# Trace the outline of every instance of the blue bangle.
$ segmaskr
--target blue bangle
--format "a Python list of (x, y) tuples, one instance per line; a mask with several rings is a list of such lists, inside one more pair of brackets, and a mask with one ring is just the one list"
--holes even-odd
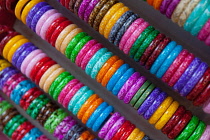
[(184, 29), (187, 31), (191, 31), (191, 30), (195, 24), (198, 19), (207, 7), (208, 5), (209, 7), (210, 1), (206, 0), (201, 0), (198, 4), (194, 9), (187, 19), (184, 25)]
[(152, 65), (150, 71), (152, 74), (156, 74), (156, 73), (166, 58), (167, 58), (171, 51), (175, 48), (176, 44), (176, 42), (175, 41), (171, 41), (163, 50)]
[(166, 99), (167, 95), (165, 92), (161, 92), (152, 104), (144, 114), (143, 117), (147, 120), (151, 117), (160, 105), (165, 99)]
[(200, 79), (201, 78), (208, 67), (208, 65), (204, 62), (202, 63), (201, 63), (190, 79), (188, 81), (180, 92), (181, 95), (183, 96), (187, 96), (190, 92)]
[(19, 73), (19, 71), (15, 69), (11, 70), (6, 73), (3, 74), (5, 75), (1, 75), (0, 80), (0, 89), (2, 89), (6, 81), (13, 75)]
[(31, 23), (34, 16), (42, 7), (48, 5), (48, 3), (44, 2), (40, 2), (34, 6), (29, 12), (26, 19), (26, 24), (30, 29), (31, 27)]
[(92, 90), (88, 90), (88, 91), (84, 93), (80, 99), (74, 107), (72, 113), (75, 115), (77, 115), (78, 112), (87, 99), (94, 93)]
[(109, 105), (105, 102), (104, 102), (102, 103), (101, 103), (91, 115), (86, 124), (86, 125), (88, 128), (92, 128), (92, 127), (96, 120), (102, 112), (104, 109), (105, 111), (105, 108)]
[(197, 35), (202, 28), (208, 20), (210, 17), (210, 4), (205, 10), (203, 14), (202, 12), (202, 14), (196, 22), (193, 27), (191, 31), (190, 31), (193, 36), (197, 36)]
[(107, 83), (106, 87), (109, 91), (113, 91), (112, 90), (119, 79), (126, 71), (130, 68), (128, 64), (124, 64), (121, 66), (120, 67), (112, 76), (108, 82), (108, 85)]
[(160, 78), (164, 75), (167, 70), (176, 58), (182, 50), (182, 46), (178, 45), (172, 50), (172, 51), (169, 55), (164, 61), (163, 63), (158, 70), (156, 74), (157, 77)]
[(75, 94), (70, 101), (68, 105), (68, 110), (72, 112), (74, 107), (79, 100), (81, 98), (83, 94), (89, 90), (91, 90), (88, 88), (90, 87), (84, 86), (78, 90)]
[(101, 48), (101, 49), (97, 51), (89, 61), (85, 69), (86, 74), (91, 75), (91, 72), (93, 68), (96, 63), (108, 50), (107, 48)]
[(101, 126), (107, 118), (111, 116), (110, 114), (113, 112), (114, 108), (111, 106), (110, 106), (106, 107), (106, 108), (100, 115), (95, 122), (92, 127), (92, 130), (96, 132), (97, 131), (101, 128)]
[(44, 134), (37, 128), (33, 128), (21, 139), (24, 140), (35, 140), (41, 136), (42, 135)]
[(116, 95), (117, 95), (120, 90), (125, 83), (129, 78), (135, 71), (133, 68), (129, 68), (120, 78), (117, 82), (112, 91), (113, 94)]
[(51, 9), (53, 9), (53, 7), (49, 5), (47, 5), (45, 6), (40, 9), (39, 10), (34, 16), (31, 22), (31, 29), (35, 32), (36, 27), (37, 23), (41, 17), (44, 13)]
[(91, 78), (95, 79), (99, 71), (107, 60), (112, 56), (113, 56), (113, 53), (111, 52), (107, 52), (98, 60), (97, 61), (93, 68), (92, 69), (91, 74)]
[(187, 82), (191, 77), (198, 67), (200, 65), (201, 61), (199, 58), (194, 58), (194, 60), (193, 60), (185, 71), (178, 80), (173, 87), (173, 88), (175, 91), (180, 92), (181, 90)]

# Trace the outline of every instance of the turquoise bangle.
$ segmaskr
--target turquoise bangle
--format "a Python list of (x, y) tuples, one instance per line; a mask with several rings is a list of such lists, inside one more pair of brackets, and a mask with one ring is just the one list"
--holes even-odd
[(163, 63), (160, 67), (156, 74), (157, 77), (160, 78), (164, 75), (167, 70), (176, 58), (180, 53), (182, 50), (182, 46), (181, 45), (177, 45), (172, 51), (169, 55), (164, 61)]
[(78, 112), (87, 99), (94, 93), (92, 90), (88, 90), (88, 91), (83, 94), (83, 95), (77, 103), (73, 109), (73, 112), (71, 112), (75, 115), (77, 115)]
[(86, 74), (91, 75), (91, 72), (93, 68), (96, 63), (108, 50), (107, 48), (101, 48), (101, 49), (97, 51), (89, 61), (85, 69)]
[(176, 42), (175, 41), (171, 41), (164, 49), (155, 61), (151, 67), (150, 71), (152, 74), (156, 74), (156, 73), (164, 61), (168, 56), (172, 50), (173, 50), (176, 45)]
[(96, 63), (93, 68), (91, 72), (91, 78), (95, 79), (99, 71), (107, 60), (112, 56), (113, 56), (113, 53), (111, 52), (106, 52)]
[(205, 130), (206, 126), (206, 124), (202, 121), (200, 121), (197, 127), (193, 133), (189, 138), (188, 140), (199, 140), (199, 139)]

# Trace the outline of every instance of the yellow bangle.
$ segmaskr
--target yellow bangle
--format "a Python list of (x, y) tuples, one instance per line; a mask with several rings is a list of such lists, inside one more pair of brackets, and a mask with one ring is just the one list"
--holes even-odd
[(137, 128), (135, 128), (132, 132), (127, 139), (128, 140), (134, 140), (137, 136), (139, 132), (140, 134), (140, 130)]
[(104, 29), (110, 19), (120, 8), (124, 7), (124, 4), (122, 3), (117, 3), (111, 7), (105, 15), (102, 20), (99, 26), (99, 33), (103, 35), (104, 31)]
[(7, 62), (2, 62), (4, 63), (1, 63), (0, 67), (0, 71), (1, 71), (6, 68), (12, 66), (11, 64)]
[(145, 135), (145, 133), (141, 131), (137, 134), (137, 135), (134, 140), (142, 140)]
[(24, 8), (26, 5), (30, 0), (19, 0), (17, 4), (16, 3), (15, 11), (15, 15), (20, 21), (21, 19), (21, 13)]
[(0, 65), (3, 63), (7, 63), (9, 62), (4, 59), (0, 59)]
[(108, 37), (112, 28), (117, 21), (123, 14), (129, 10), (129, 8), (124, 6), (125, 7), (123, 7), (118, 10), (117, 11), (111, 18), (108, 22), (105, 28), (104, 29), (104, 37), (108, 39)]
[(35, 0), (37, 1), (33, 0), (28, 3), (27, 4), (24, 8), (21, 15), (21, 19), (24, 24), (26, 24), (26, 19), (28, 14), (33, 7), (38, 3), (44, 1), (42, 0)]
[(11, 47), (7, 55), (7, 60), (10, 62), (12, 62), (12, 58), (17, 49), (24, 44), (31, 41), (28, 41), (30, 40), (23, 38), (25, 39), (22, 39), (18, 41), (12, 46)]
[(170, 106), (173, 101), (172, 97), (167, 97), (161, 104), (151, 117), (149, 120), (150, 125), (151, 124), (155, 124), (159, 119), (165, 112), (168, 107)]
[(155, 125), (155, 128), (158, 129), (162, 129), (164, 126), (169, 120), (178, 108), (179, 107), (179, 103), (177, 101), (173, 101), (173, 102), (163, 115), (158, 121)]
[(21, 39), (26, 38), (22, 35), (18, 35), (14, 37), (9, 40), (6, 44), (3, 50), (3, 56), (6, 60), (7, 58), (7, 56), (9, 51), (11, 47), (12, 46), (18, 41)]

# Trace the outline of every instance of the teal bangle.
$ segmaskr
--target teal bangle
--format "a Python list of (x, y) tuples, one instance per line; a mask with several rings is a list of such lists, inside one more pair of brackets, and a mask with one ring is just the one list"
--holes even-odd
[(73, 79), (76, 78), (72, 75), (69, 75), (63, 79), (56, 87), (52, 94), (52, 96), (54, 100), (57, 100), (59, 95), (62, 90), (66, 85), (68, 83)]
[(39, 113), (42, 108), (43, 107), (48, 103), (50, 102), (50, 99), (48, 98), (41, 100), (40, 101), (36, 106), (36, 108), (32, 111), (30, 116), (34, 119), (36, 119), (39, 114)]
[(147, 80), (140, 88), (137, 92), (133, 97), (130, 102), (130, 105), (133, 106), (134, 106), (137, 101), (147, 88), (151, 83), (151, 82)]
[(134, 57), (136, 53), (139, 48), (139, 46), (141, 46), (144, 40), (147, 38), (148, 34), (149, 34), (154, 30), (156, 29), (152, 26), (148, 26), (140, 35), (134, 43), (131, 48), (129, 52), (129, 56), (132, 58), (134, 58)]
[(78, 90), (75, 94), (70, 101), (68, 105), (68, 110), (72, 112), (73, 112), (73, 109), (78, 102), (80, 98), (81, 98), (83, 94), (87, 92), (89, 89), (90, 91), (89, 87), (85, 86), (84, 86)]
[(58, 112), (61, 112), (59, 111), (63, 109), (58, 108), (60, 109), (55, 110), (46, 121), (44, 124), (44, 128), (49, 132), (51, 131), (51, 125), (56, 118), (57, 118)]
[(75, 115), (77, 115), (78, 112), (82, 106), (86, 101), (94, 92), (92, 90), (88, 90), (88, 91), (84, 93), (77, 103), (73, 109), (73, 112), (71, 112)]
[(2, 106), (0, 108), (0, 116), (7, 110), (12, 107), (14, 107), (10, 104), (8, 104), (8, 102), (4, 104), (2, 104)]
[(134, 60), (138, 62), (145, 51), (146, 49), (151, 43), (159, 33), (159, 31), (155, 30), (153, 30), (146, 38), (138, 49), (137, 53), (134, 55)]
[(70, 59), (74, 64), (76, 59), (76, 58), (78, 54), (85, 44), (93, 38), (90, 36), (85, 36), (85, 37), (81, 39), (74, 49), (73, 49), (71, 53)]
[(188, 139), (194, 131), (198, 125), (199, 121), (198, 117), (194, 116), (193, 116), (190, 121), (184, 129), (178, 136), (175, 140), (188, 140)]
[(14, 132), (20, 125), (26, 121), (27, 121), (27, 119), (22, 117), (23, 118), (21, 118), (13, 125), (12, 126), (7, 133), (7, 134), (10, 138)]
[(86, 74), (91, 75), (91, 72), (93, 68), (96, 63), (108, 50), (107, 48), (101, 48), (101, 49), (97, 51), (89, 61), (85, 69)]
[(65, 53), (66, 57), (70, 59), (71, 54), (76, 45), (77, 45), (82, 38), (88, 35), (86, 32), (81, 32), (79, 33), (75, 36), (73, 38), (69, 43), (67, 47), (66, 48)]
[(113, 56), (113, 53), (111, 52), (106, 52), (96, 63), (93, 68), (91, 72), (91, 78), (95, 79), (98, 73), (107, 60), (112, 56)]
[(199, 139), (203, 133), (206, 127), (206, 124), (202, 121), (200, 121), (197, 127), (191, 136), (190, 136), (188, 140), (199, 140)]
[(134, 106), (135, 109), (139, 109), (139, 108), (145, 100), (150, 94), (153, 90), (155, 87), (155, 85), (154, 84), (150, 84), (149, 86), (143, 93)]
[(19, 119), (23, 117), (23, 116), (19, 114), (17, 115), (16, 115), (8, 121), (8, 122), (5, 126), (3, 130), (3, 133), (7, 134), (7, 132)]
[(57, 88), (57, 87), (60, 82), (66, 77), (72, 74), (68, 73), (70, 72), (64, 71), (66, 72), (63, 72), (54, 80), (50, 86), (49, 91), (49, 93), (52, 97), (53, 95), (54, 90)]

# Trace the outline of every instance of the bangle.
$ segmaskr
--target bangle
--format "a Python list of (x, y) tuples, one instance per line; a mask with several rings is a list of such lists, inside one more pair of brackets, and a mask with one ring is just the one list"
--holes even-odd
[(22, 139), (30, 130), (34, 128), (34, 127), (29, 121), (29, 124), (26, 124), (25, 128), (23, 128), (21, 132), (18, 134), (17, 139), (18, 140)]
[(140, 130), (137, 128), (135, 128), (131, 133), (129, 137), (128, 136), (127, 140), (134, 140), (137, 136), (139, 132), (140, 134)]
[(33, 128), (21, 139), (24, 140), (33, 139), (37, 139), (39, 137), (43, 134), (38, 128)]
[(83, 132), (77, 140), (84, 140), (90, 138), (88, 137), (92, 137), (91, 136), (90, 132), (86, 130), (86, 131)]
[(167, 6), (166, 14), (165, 12), (166, 17), (171, 18), (172, 14), (173, 14), (175, 9), (180, 2), (180, 0), (172, 0), (168, 7)]
[(23, 1), (25, 0), (20, 0), (22, 1), (18, 1), (15, 7), (15, 15), (20, 21), (21, 19), (21, 15), (24, 8), (27, 4), (29, 1), (30, 0)]
[(141, 139), (144, 140), (142, 139), (146, 137), (144, 136), (146, 136), (144, 132), (140, 131), (136, 137), (135, 139)]
[(90, 16), (95, 8), (98, 4), (100, 1), (101, 0), (91, 0), (91, 1), (86, 9), (84, 13), (84, 21), (88, 23)]
[(163, 0), (154, 0), (152, 6), (153, 4), (154, 9), (159, 10), (160, 10), (161, 2), (162, 4)]
[[(7, 134), (10, 138), (12, 135), (19, 126), (26, 121), (26, 119), (22, 117), (23, 118), (18, 119), (9, 129), (5, 134)], [(3, 131), (4, 131), (4, 130), (3, 129)]]
[(168, 7), (172, 1), (173, 0), (163, 0), (160, 6), (160, 12), (165, 15), (166, 12)]
[(3, 77), (0, 79), (0, 88), (2, 89), (7, 80), (13, 75), (18, 73), (18, 71), (14, 69), (12, 70), (8, 71), (10, 72), (4, 73), (5, 74), (1, 76)]
[(210, 20), (208, 20), (202, 28), (198, 34), (198, 39), (202, 41), (205, 41), (206, 40), (210, 33), (210, 31), (208, 30), (210, 27)]
[(147, 3), (152, 6), (154, 1), (155, 0), (146, 0)]
[(209, 99), (204, 103), (203, 107), (203, 111), (207, 113), (209, 113), (210, 111), (210, 99)]
[(132, 124), (127, 128), (126, 133), (125, 131), (121, 137), (122, 140), (127, 140), (127, 139), (132, 132), (135, 128), (135, 126), (136, 125)]
[(210, 95), (209, 93), (210, 89), (210, 83), (199, 96), (193, 101), (193, 105), (198, 106), (203, 104), (209, 99)]
[(68, 8), (73, 14), (74, 12), (74, 6), (77, 0), (70, 0)]
[(117, 131), (113, 137), (112, 136), (112, 140), (116, 140), (120, 139), (122, 135), (126, 132), (127, 128), (129, 128), (131, 125), (130, 121), (126, 120), (122, 125)]
[(199, 139), (205, 130), (206, 126), (206, 124), (202, 121), (200, 121), (196, 129), (195, 130), (189, 138), (189, 140), (198, 139)]
[(56, 109), (50, 116), (49, 118), (48, 116), (48, 118), (44, 124), (44, 127), (47, 131), (52, 132), (51, 127), (51, 125), (58, 116), (60, 114), (57, 114), (63, 110), (59, 108), (60, 109)]
[(77, 13), (80, 19), (84, 20), (84, 18), (85, 10), (86, 10), (88, 6), (91, 1), (92, 0), (83, 0), (80, 5), (79, 10), (78, 8), (78, 13)]
[(75, 4), (74, 5), (74, 12), (78, 17), (78, 11), (83, 0), (76, 0)]
[(208, 124), (204, 132), (200, 138), (200, 140), (205, 140), (210, 138), (209, 131), (210, 133), (210, 126)]
[(75, 124), (75, 125), (71, 127), (71, 130), (70, 128), (64, 137), (63, 140), (68, 140), (72, 138), (74, 134), (78, 131), (79, 128), (80, 130), (81, 126), (79, 124)]
[(61, 130), (60, 135), (59, 137), (63, 139), (68, 132), (72, 127), (76, 125), (77, 122), (75, 120), (71, 120), (67, 125), (66, 123), (66, 126)]

